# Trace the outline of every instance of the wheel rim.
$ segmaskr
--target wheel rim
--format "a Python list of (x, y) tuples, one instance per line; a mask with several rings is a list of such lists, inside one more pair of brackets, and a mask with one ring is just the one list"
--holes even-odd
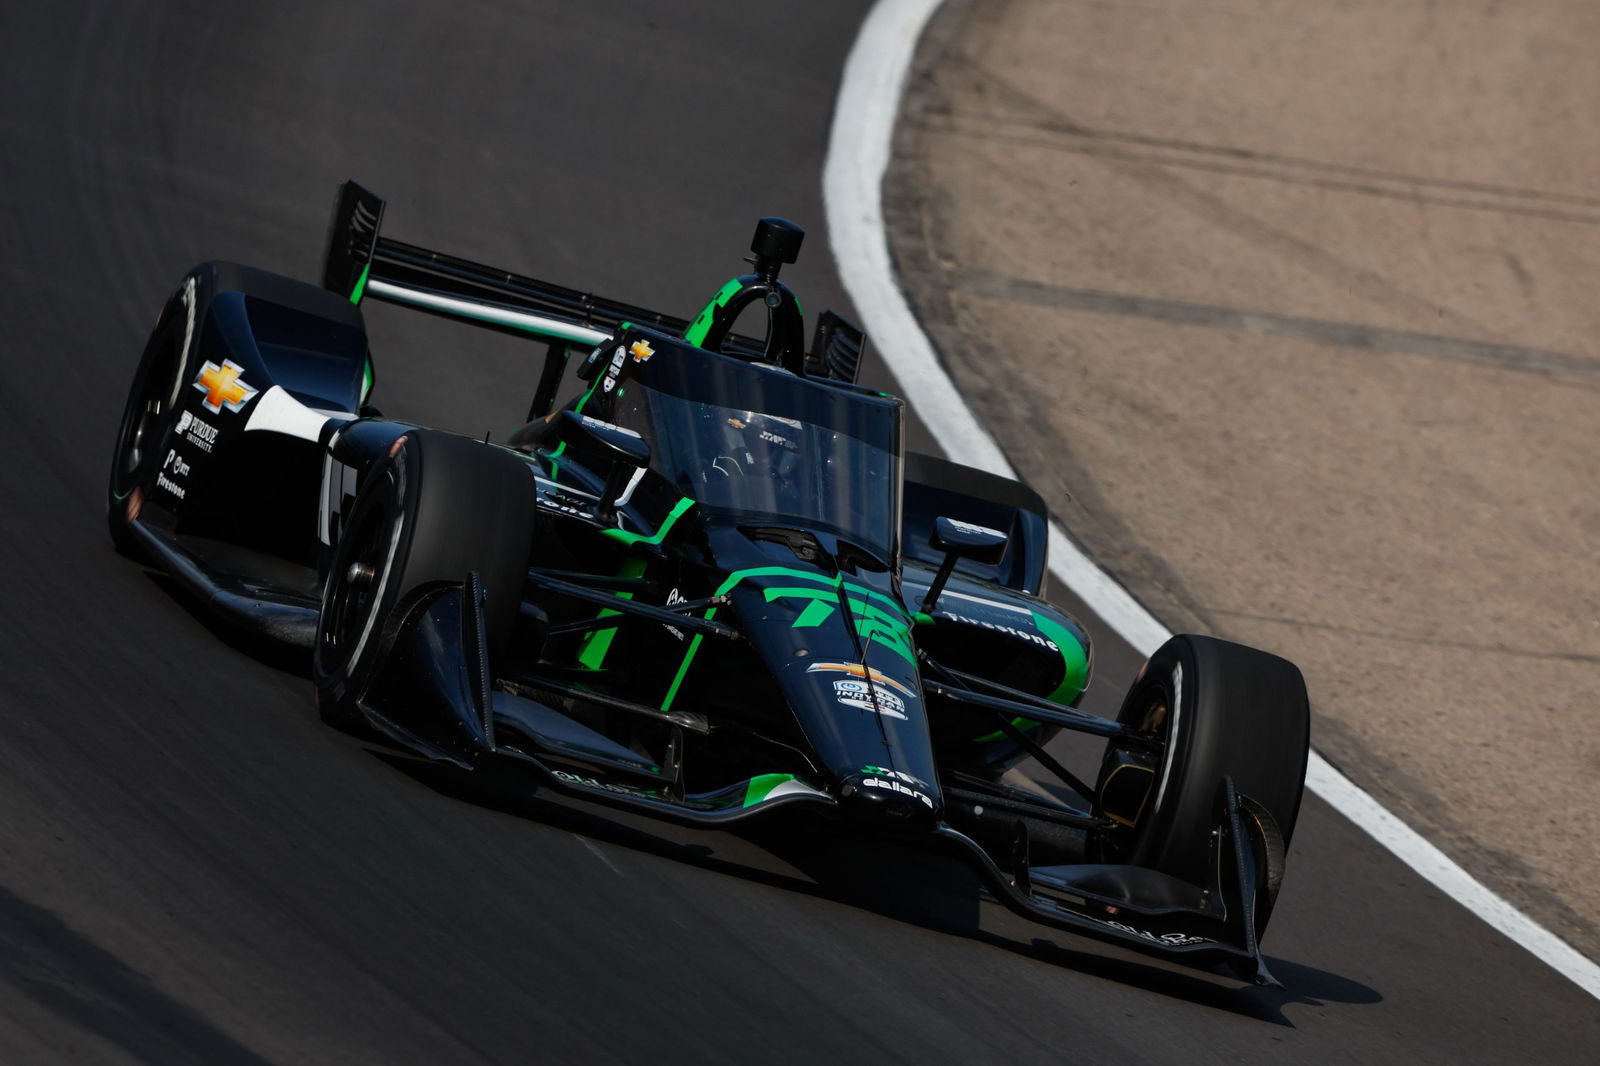
[(383, 535), (390, 525), (382, 508), (374, 507), (363, 516), (357, 528), (348, 531), (342, 543), (349, 546), (348, 552), (341, 551), (330, 576), (330, 585), (325, 606), (326, 617), (323, 629), (323, 644), (334, 660), (342, 660), (352, 656), (366, 630), (368, 620), (375, 609), (381, 589), (382, 568), (386, 560), (387, 537)]
[(120, 500), (146, 480), (164, 442), (165, 428), (172, 412), (171, 385), (178, 372), (178, 361), (181, 355), (181, 341), (170, 321), (153, 343), (156, 354), (142, 366), (125, 413), (114, 470), (113, 494)]
[(1159, 748), (1113, 746), (1103, 763), (1097, 793), (1098, 812), (1119, 824), (1117, 828), (1100, 839), (1105, 861), (1125, 861), (1135, 849), (1142, 831), (1156, 818), (1171, 769), (1175, 696), (1165, 684), (1149, 680), (1140, 696), (1138, 715), (1130, 721), (1139, 732), (1161, 738)]
[[(373, 498), (370, 505), (358, 508), (340, 541), (329, 576), (322, 607), (317, 648), (318, 673), (325, 679), (342, 673), (348, 677), (371, 640), (382, 612), (385, 591), (390, 581), (402, 529), (402, 513), (395, 499)], [(382, 491), (376, 483), (372, 489)]]

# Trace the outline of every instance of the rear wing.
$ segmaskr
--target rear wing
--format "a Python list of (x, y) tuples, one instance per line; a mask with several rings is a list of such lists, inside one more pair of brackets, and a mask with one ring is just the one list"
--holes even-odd
[[(357, 304), (370, 297), (514, 335), (548, 341), (549, 351), (529, 419), (548, 414), (573, 345), (588, 350), (616, 336), (626, 323), (645, 326), (682, 337), (691, 324), (689, 320), (509, 272), (386, 237), (380, 234), (386, 201), (359, 184), (349, 180), (341, 185), (331, 222), (322, 285)], [(863, 332), (830, 311), (821, 318), (807, 367), (820, 374), (854, 381), (864, 343)], [(731, 333), (722, 344), (723, 351), (749, 358), (760, 358), (765, 340)]]

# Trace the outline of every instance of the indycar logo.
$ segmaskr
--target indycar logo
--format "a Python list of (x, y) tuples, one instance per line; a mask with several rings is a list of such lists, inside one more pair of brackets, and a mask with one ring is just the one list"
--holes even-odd
[(912, 689), (876, 669), (857, 663), (833, 662), (814, 662), (807, 669), (807, 673), (841, 673), (856, 679), (870, 678), (874, 686), (884, 686), (894, 690), (905, 698), (914, 699), (917, 695)]
[(210, 453), (217, 437), (217, 428), (197, 418), (190, 412), (186, 410), (181, 413), (175, 431), (180, 437), (206, 453)]
[(871, 685), (866, 681), (851, 678), (834, 681), (833, 686), (836, 700), (840, 704), (874, 712), (884, 717), (906, 720), (905, 703), (893, 692)]
[(259, 391), (242, 380), (243, 367), (232, 360), (227, 358), (221, 366), (208, 360), (203, 366), (192, 387), (205, 394), (202, 404), (205, 409), (213, 413), (219, 413), (225, 406), (230, 412), (238, 413)]

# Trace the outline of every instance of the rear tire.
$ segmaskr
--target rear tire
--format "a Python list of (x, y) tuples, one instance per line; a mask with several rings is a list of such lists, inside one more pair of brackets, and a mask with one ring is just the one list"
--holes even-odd
[[(1137, 748), (1109, 745), (1097, 785), (1097, 811), (1129, 824), (1102, 839), (1103, 860), (1145, 866), (1202, 886), (1209, 882), (1210, 834), (1215, 822), (1217, 789), (1224, 776), (1230, 776), (1238, 793), (1271, 817), (1286, 851), (1299, 811), (1309, 747), (1309, 705), (1303, 678), (1294, 663), (1252, 648), (1204, 636), (1180, 635), (1169, 639), (1152, 657), (1129, 691), (1117, 721), (1165, 736), (1166, 745), (1159, 754), (1141, 757)], [(1265, 928), (1282, 870), (1264, 862), (1257, 911), (1257, 933)], [(1246, 825), (1252, 825), (1254, 814), (1246, 804)]]
[(336, 547), (325, 583), (313, 654), (313, 676), (323, 719), (344, 726), (360, 720), (356, 705), (393, 644), (409, 612), (440, 586), (462, 584), (470, 570), (479, 572), (486, 598), (484, 611), (491, 661), (502, 652), (516, 622), (530, 556), (535, 518), (535, 485), (527, 464), (510, 453), (474, 440), (420, 429), (406, 434), (368, 473)]

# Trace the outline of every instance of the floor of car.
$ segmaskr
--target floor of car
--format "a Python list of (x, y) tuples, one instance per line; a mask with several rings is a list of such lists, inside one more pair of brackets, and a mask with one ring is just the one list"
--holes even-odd
[(181, 534), (174, 538), (178, 546), (219, 578), (230, 578), (247, 587), (313, 601), (320, 601), (321, 583), (316, 570), (258, 550), (200, 536)]

